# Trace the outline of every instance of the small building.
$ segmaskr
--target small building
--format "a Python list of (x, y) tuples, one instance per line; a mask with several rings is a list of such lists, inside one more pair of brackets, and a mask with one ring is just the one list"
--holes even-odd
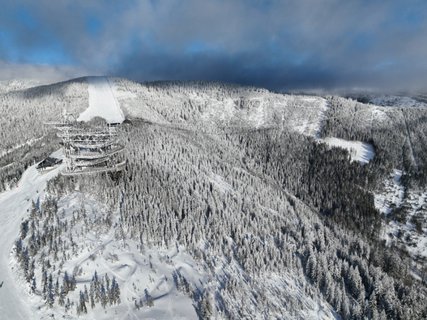
[(36, 168), (41, 171), (46, 171), (50, 169), (52, 169), (61, 164), (63, 161), (64, 160), (52, 157), (48, 157), (42, 161), (38, 164)]

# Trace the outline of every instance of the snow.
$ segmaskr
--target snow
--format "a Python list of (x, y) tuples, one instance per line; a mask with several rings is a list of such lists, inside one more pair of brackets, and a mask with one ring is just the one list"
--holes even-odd
[(320, 129), (325, 117), (325, 112), (328, 108), (326, 99), (320, 97), (297, 95), (287, 95), (274, 93), (267, 90), (248, 88), (244, 87), (236, 88), (213, 84), (178, 85), (173, 83), (161, 85), (135, 83), (121, 79), (114, 79), (113, 89), (122, 107), (131, 118), (139, 118), (151, 122), (161, 124), (168, 124), (193, 127), (200, 126), (200, 130), (211, 133), (219, 128), (248, 128), (258, 130), (276, 128), (293, 130), (305, 135), (315, 136)]
[(385, 181), (385, 193), (374, 194), (374, 203), (376, 208), (383, 214), (388, 215), (392, 211), (391, 207), (399, 207), (402, 205), (404, 197), (404, 188), (400, 181), (403, 173), (401, 170), (395, 169), (391, 176), (391, 181)]
[(265, 119), (264, 100), (262, 99), (252, 99), (255, 103), (256, 101), (256, 106), (250, 115), (249, 114), (248, 120), (253, 124), (256, 129), (260, 128), (265, 123)]
[(301, 97), (302, 104), (299, 108), (306, 108), (311, 109), (306, 112), (302, 114), (303, 117), (299, 119), (295, 119), (293, 127), (294, 130), (302, 134), (314, 137), (318, 139), (320, 136), (322, 128), (322, 124), (326, 118), (326, 113), (329, 107), (326, 99), (317, 97)]
[[(230, 277), (242, 277), (239, 264), (235, 261), (228, 261), (220, 257), (212, 257), (215, 262), (215, 277), (208, 276), (206, 270), (207, 266), (196, 261), (186, 252), (185, 248), (176, 245), (167, 247), (150, 246), (148, 239), (143, 239), (144, 245), (129, 239), (123, 240), (116, 225), (120, 215), (115, 212), (108, 212), (108, 208), (87, 194), (76, 191), (61, 198), (58, 204), (58, 216), (62, 224), (67, 219), (69, 226), (74, 214), (84, 208), (85, 219), (78, 219), (72, 230), (72, 237), (78, 246), (74, 252), (66, 252), (71, 256), (62, 267), (62, 272), (67, 271), (69, 275), (75, 270), (79, 270), (76, 275), (77, 289), (69, 294), (71, 300), (76, 301), (79, 291), (88, 285), (96, 269), (99, 277), (107, 273), (110, 279), (114, 276), (119, 284), (121, 295), (121, 304), (109, 306), (104, 310), (99, 304), (93, 309), (88, 306), (88, 313), (79, 317), (86, 319), (199, 319), (194, 307), (195, 302), (188, 295), (177, 289), (174, 279), (174, 272), (178, 272), (187, 280), (191, 287), (209, 290), (215, 282)], [(278, 274), (263, 274), (256, 280), (267, 284), (268, 290), (277, 294), (270, 297), (279, 306), (284, 296), (279, 294), (286, 290), (286, 298), (290, 298), (301, 307), (300, 316), (306, 319), (335, 319), (332, 308), (321, 299), (308, 297), (302, 284), (304, 280), (293, 274), (285, 272)], [(40, 295), (31, 296), (30, 304), (33, 310), (37, 309), (37, 319), (79, 319), (72, 307), (67, 313), (55, 303), (52, 309), (45, 307)], [(211, 178), (227, 193), (231, 187), (221, 176), (215, 175)], [(153, 299), (154, 306), (149, 306), (145, 303), (138, 308), (134, 303), (145, 299), (145, 289)], [(113, 220), (110, 229), (96, 222), (109, 214)], [(286, 318), (295, 318), (295, 310), (284, 310), (282, 316), (286, 315)], [(248, 291), (253, 290), (252, 283), (243, 282), (241, 290)], [(223, 302), (229, 306), (235, 305), (236, 302), (226, 295)], [(226, 319), (224, 315), (214, 310), (213, 319)], [(53, 270), (59, 270), (60, 261), (56, 261)], [(248, 309), (248, 314), (260, 312), (258, 310)], [(39, 266), (35, 278), (41, 278)], [(251, 308), (259, 308), (255, 304)]]
[[(388, 218), (387, 223), (382, 230), (381, 237), (385, 240), (388, 245), (397, 245), (405, 249), (414, 259), (422, 261), (427, 259), (427, 228), (417, 231), (413, 222), (413, 217), (417, 214), (421, 214), (425, 215), (427, 195), (427, 190), (405, 189), (401, 182), (401, 178), (404, 173), (400, 170), (394, 169), (389, 178), (383, 182), (384, 191), (374, 194), (374, 202), (377, 209)], [(398, 218), (393, 217), (394, 210), (403, 210), (403, 215), (398, 213)]]
[[(374, 147), (370, 144), (365, 142), (348, 140), (334, 137), (326, 137), (322, 138), (322, 130), (324, 121), (327, 119), (327, 112), (329, 108), (327, 100), (321, 97), (319, 104), (319, 97), (305, 97), (301, 99), (306, 103), (301, 106), (302, 107), (312, 106), (310, 112), (305, 113), (305, 117), (295, 121), (294, 130), (302, 134), (314, 137), (317, 142), (324, 143), (331, 147), (338, 147), (347, 150), (350, 154), (351, 161), (356, 161), (362, 164), (369, 163), (374, 158), (375, 154)], [(379, 108), (375, 108), (372, 113), (372, 117), (382, 121), (387, 115)]]
[[(102, 276), (106, 273), (118, 281), (121, 292), (121, 304), (112, 306), (105, 310), (98, 306), (94, 309), (88, 308), (88, 313), (85, 318), (92, 319), (198, 319), (192, 299), (178, 290), (173, 279), (173, 272), (179, 271), (193, 286), (202, 286), (206, 281), (206, 276), (198, 265), (182, 247), (156, 248), (147, 244), (142, 248), (134, 241), (117, 239), (117, 229), (113, 226), (109, 231), (98, 228), (84, 228), (82, 221), (73, 227), (73, 237), (80, 246), (79, 252), (64, 264), (63, 269), (72, 274), (74, 269), (82, 269), (77, 278), (77, 289), (73, 292), (76, 296), (90, 280), (95, 270)], [(0, 256), (0, 282), (4, 283), (0, 291), (0, 311), (2, 319), (32, 319), (36, 313), (36, 319), (60, 318), (77, 319), (76, 315), (71, 312), (65, 313), (62, 307), (46, 308), (39, 294), (31, 294), (27, 283), (22, 279), (18, 265), (12, 252), (12, 248), (19, 233), (20, 224), (27, 214), (32, 200), (42, 199), (45, 195), (44, 191), (47, 181), (57, 175), (61, 167), (41, 175), (34, 165), (25, 171), (17, 188), (0, 194)], [(93, 199), (77, 191), (62, 198), (59, 203), (59, 212), (62, 220), (69, 220), (75, 212), (83, 206), (89, 216), (95, 223), (108, 210)], [(134, 302), (144, 298), (145, 288), (153, 299), (154, 305), (150, 307), (145, 305), (136, 310)], [(61, 157), (61, 152), (56, 152), (51, 155)], [(41, 275), (36, 272), (36, 278), (41, 279)], [(119, 219), (119, 215), (115, 214), (113, 219)]]
[(385, 108), (376, 107), (374, 109), (373, 107), (372, 114), (373, 120), (378, 121), (383, 121), (387, 119), (387, 114), (384, 109)]
[[(177, 289), (174, 280), (173, 272), (180, 272), (193, 287), (201, 287), (206, 281), (206, 275), (184, 248), (175, 246), (164, 248), (150, 246), (149, 242), (144, 239), (144, 246), (133, 240), (123, 240), (117, 227), (120, 216), (117, 212), (111, 212), (113, 221), (110, 230), (96, 223), (108, 214), (108, 208), (86, 194), (76, 191), (68, 195), (62, 197), (58, 203), (59, 219), (63, 222), (72, 220), (74, 214), (83, 208), (86, 215), (85, 220), (92, 221), (94, 225), (88, 225), (80, 219), (72, 228), (72, 236), (78, 247), (74, 252), (69, 251), (70, 257), (62, 267), (62, 271), (72, 275), (74, 270), (79, 270), (76, 277), (77, 287), (75, 291), (69, 293), (70, 300), (76, 301), (80, 290), (84, 291), (84, 284), (88, 287), (95, 270), (100, 278), (107, 274), (111, 280), (115, 276), (120, 288), (120, 304), (109, 306), (104, 310), (99, 304), (93, 309), (88, 306), (88, 313), (83, 318), (95, 319), (198, 319), (197, 314), (193, 305), (193, 300), (187, 295)], [(40, 307), (39, 314), (41, 318), (46, 319), (52, 314), (57, 318), (78, 319), (74, 309), (65, 312), (63, 307), (56, 305), (52, 308), (47, 308), (39, 295), (33, 295), (32, 304)], [(145, 302), (145, 289), (153, 299), (153, 306), (148, 306)], [(135, 303), (143, 300), (143, 305), (137, 308)], [(36, 278), (41, 278), (40, 270), (36, 270)], [(59, 269), (59, 262), (55, 262), (55, 270)]]
[(43, 191), (48, 180), (58, 174), (60, 167), (43, 175), (38, 172), (35, 164), (25, 171), (17, 187), (4, 193), (0, 194), (0, 244), (0, 282), (4, 283), (0, 291), (0, 312), (2, 319), (30, 319), (36, 310), (28, 303), (29, 295), (22, 291), (17, 283), (10, 265), (10, 260), (11, 250), (15, 240), (19, 232), (21, 220), (27, 213), (27, 209), (31, 206), (31, 201), (43, 196)]
[(41, 138), (31, 139), (23, 143), (16, 145), (9, 149), (8, 150), (0, 151), (0, 157), (2, 157), (13, 152), (14, 151), (25, 146), (26, 145), (31, 146), (35, 143), (43, 138), (44, 137), (39, 137)]
[(129, 91), (129, 89), (125, 87), (121, 87), (117, 85), (117, 81), (120, 79), (111, 78), (113, 79), (109, 79), (109, 82), (113, 90), (113, 93), (114, 95), (118, 100), (135, 99), (137, 98), (137, 95), (134, 93)]
[(102, 117), (109, 123), (120, 123), (124, 121), (125, 117), (116, 98), (111, 84), (109, 79), (105, 77), (88, 77), (89, 106), (88, 109), (81, 113), (78, 119), (80, 121), (89, 121), (95, 117)]
[[(278, 287), (286, 288), (286, 291), (292, 296), (299, 296), (301, 303), (306, 307), (302, 310), (300, 310), (298, 319), (322, 320), (333, 319), (340, 319), (336, 317), (331, 307), (323, 301), (317, 299), (313, 299), (309, 297), (304, 293), (299, 284), (299, 280), (288, 274), (284, 273), (280, 275), (274, 274), (264, 280), (267, 284), (273, 288), (280, 288)], [(294, 319), (296, 318), (292, 310), (287, 310), (285, 308), (281, 317), (284, 319)], [(272, 296), (271, 299), (279, 299), (281, 298)]]
[[(371, 144), (364, 142), (347, 140), (334, 137), (329, 137), (321, 138), (323, 123), (326, 119), (329, 106), (326, 99), (317, 97), (301, 97), (302, 105), (298, 107), (310, 109), (304, 114), (306, 118), (295, 119), (292, 129), (302, 134), (314, 137), (317, 142), (324, 143), (332, 147), (337, 147), (345, 149), (349, 151), (351, 159), (351, 161), (357, 161), (363, 164), (369, 163), (374, 158), (375, 154), (374, 148)], [(382, 111), (378, 110), (375, 116), (383, 117)]]
[(326, 137), (328, 138), (318, 139), (319, 142), (323, 142), (332, 147), (337, 147), (345, 149), (349, 151), (351, 159), (351, 161), (357, 161), (363, 164), (369, 163), (373, 159), (375, 155), (374, 149), (372, 145), (368, 143), (359, 141), (353, 141), (332, 137)]
[[(113, 87), (120, 97), (120, 101), (127, 112), (130, 116), (161, 124), (175, 124), (184, 125), (188, 124), (194, 128), (194, 124), (203, 124), (200, 129), (207, 132), (220, 128), (231, 128), (235, 127), (259, 129), (266, 128), (273, 128), (288, 129), (313, 138), (317, 141), (326, 143), (331, 146), (344, 148), (350, 152), (351, 160), (364, 164), (372, 160), (375, 154), (373, 146), (369, 143), (357, 141), (348, 141), (332, 137), (321, 139), (323, 125), (328, 116), (329, 104), (325, 98), (314, 96), (276, 94), (266, 91), (249, 91), (237, 94), (225, 94), (214, 87), (198, 92), (196, 88), (188, 89), (177, 89), (171, 86), (170, 93), (161, 87), (153, 89), (149, 87), (116, 79)], [(382, 107), (373, 107), (372, 118), (379, 119), (387, 118)], [(181, 109), (173, 106), (186, 104), (189, 110), (187, 118), (183, 119), (175, 110)], [(209, 89), (213, 91), (210, 95)], [(219, 185), (214, 179), (215, 184)]]
[(321, 137), (321, 133), (323, 125), (323, 122), (326, 120), (327, 116), (326, 114), (328, 110), (329, 106), (326, 100), (324, 99), (322, 99), (321, 107), (320, 108), (320, 112), (319, 121), (316, 127), (314, 127), (315, 133), (316, 131), (315, 136), (318, 139), (322, 138)]
[(234, 191), (232, 186), (227, 182), (225, 180), (222, 176), (212, 173), (211, 180), (216, 187), (223, 193), (233, 193)]

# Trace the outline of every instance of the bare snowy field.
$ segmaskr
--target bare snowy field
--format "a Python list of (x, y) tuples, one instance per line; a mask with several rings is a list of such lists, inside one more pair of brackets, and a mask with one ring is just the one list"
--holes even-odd
[(338, 147), (349, 151), (351, 161), (357, 161), (363, 164), (369, 163), (373, 159), (375, 155), (374, 149), (372, 145), (368, 143), (359, 141), (350, 141), (338, 138), (330, 137), (326, 137), (317, 141), (322, 142), (332, 147)]

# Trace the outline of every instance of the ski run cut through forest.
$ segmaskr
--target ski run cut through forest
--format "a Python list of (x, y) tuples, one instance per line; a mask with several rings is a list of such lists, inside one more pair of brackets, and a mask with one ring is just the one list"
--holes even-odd
[[(427, 149), (427, 107), (422, 97), (359, 95), (342, 97), (281, 94), (259, 88), (208, 82), (157, 82), (139, 83), (120, 78), (86, 77), (48, 85), (25, 81), (1, 82), (0, 90), (0, 199), (0, 319), (427, 319)], [(117, 138), (124, 149), (117, 157), (123, 167), (118, 171), (65, 176), (65, 157), (57, 131), (47, 123), (59, 123), (61, 114), (72, 114), (80, 130), (114, 126)], [(57, 159), (51, 165), (39, 166), (44, 159)]]

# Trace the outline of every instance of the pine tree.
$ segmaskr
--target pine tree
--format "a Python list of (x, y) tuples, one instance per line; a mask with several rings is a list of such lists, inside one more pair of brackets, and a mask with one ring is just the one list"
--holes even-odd
[(110, 280), (107, 273), (106, 272), (104, 279), (105, 277), (105, 287), (106, 291), (109, 291), (110, 289)]
[(78, 306), (80, 313), (82, 313), (86, 314), (87, 313), (86, 300), (85, 295), (81, 290), (79, 293), (79, 306)]
[(147, 289), (144, 290), (145, 298), (145, 304), (149, 307), (155, 306), (154, 305), (154, 303), (152, 297), (149, 293)]
[(59, 280), (57, 277), (55, 285), (55, 291), (54, 291), (56, 296), (59, 296), (60, 291), (59, 284)]
[(37, 287), (36, 284), (36, 280), (35, 276), (33, 276), (31, 284), (31, 291), (34, 293)]
[(68, 312), (69, 311), (71, 306), (71, 302), (69, 298), (67, 297), (66, 303), (65, 306), (65, 312)]
[(92, 280), (90, 284), (89, 295), (90, 305), (92, 309), (95, 307), (95, 288), (93, 280)]
[(102, 307), (105, 308), (108, 302), (108, 298), (106, 290), (103, 281), (100, 285), (100, 299)]
[(63, 285), (65, 294), (66, 294), (70, 291), (71, 291), (70, 285), (70, 281), (67, 271), (64, 272), (63, 281)]
[(60, 306), (64, 306), (65, 302), (65, 295), (66, 297), (65, 293), (63, 285), (62, 287), (61, 285), (58, 298), (58, 302)]
[(52, 275), (51, 273), (49, 276), (48, 282), (47, 297), (47, 301), (46, 301), (49, 307), (52, 307), (54, 303), (55, 295), (53, 282)]
[(209, 294), (207, 294), (205, 293), (202, 297), (202, 299), (200, 305), (200, 310), (201, 318), (204, 319), (210, 319), (212, 316), (212, 308), (211, 304), (209, 300)]
[(113, 277), (111, 285), (110, 294), (110, 304), (120, 304), (120, 291), (119, 286), (115, 278), (116, 277)]
[(48, 271), (44, 270), (44, 266), (43, 265), (42, 272), (42, 296), (44, 300), (47, 300), (48, 296), (48, 281), (47, 272)]

